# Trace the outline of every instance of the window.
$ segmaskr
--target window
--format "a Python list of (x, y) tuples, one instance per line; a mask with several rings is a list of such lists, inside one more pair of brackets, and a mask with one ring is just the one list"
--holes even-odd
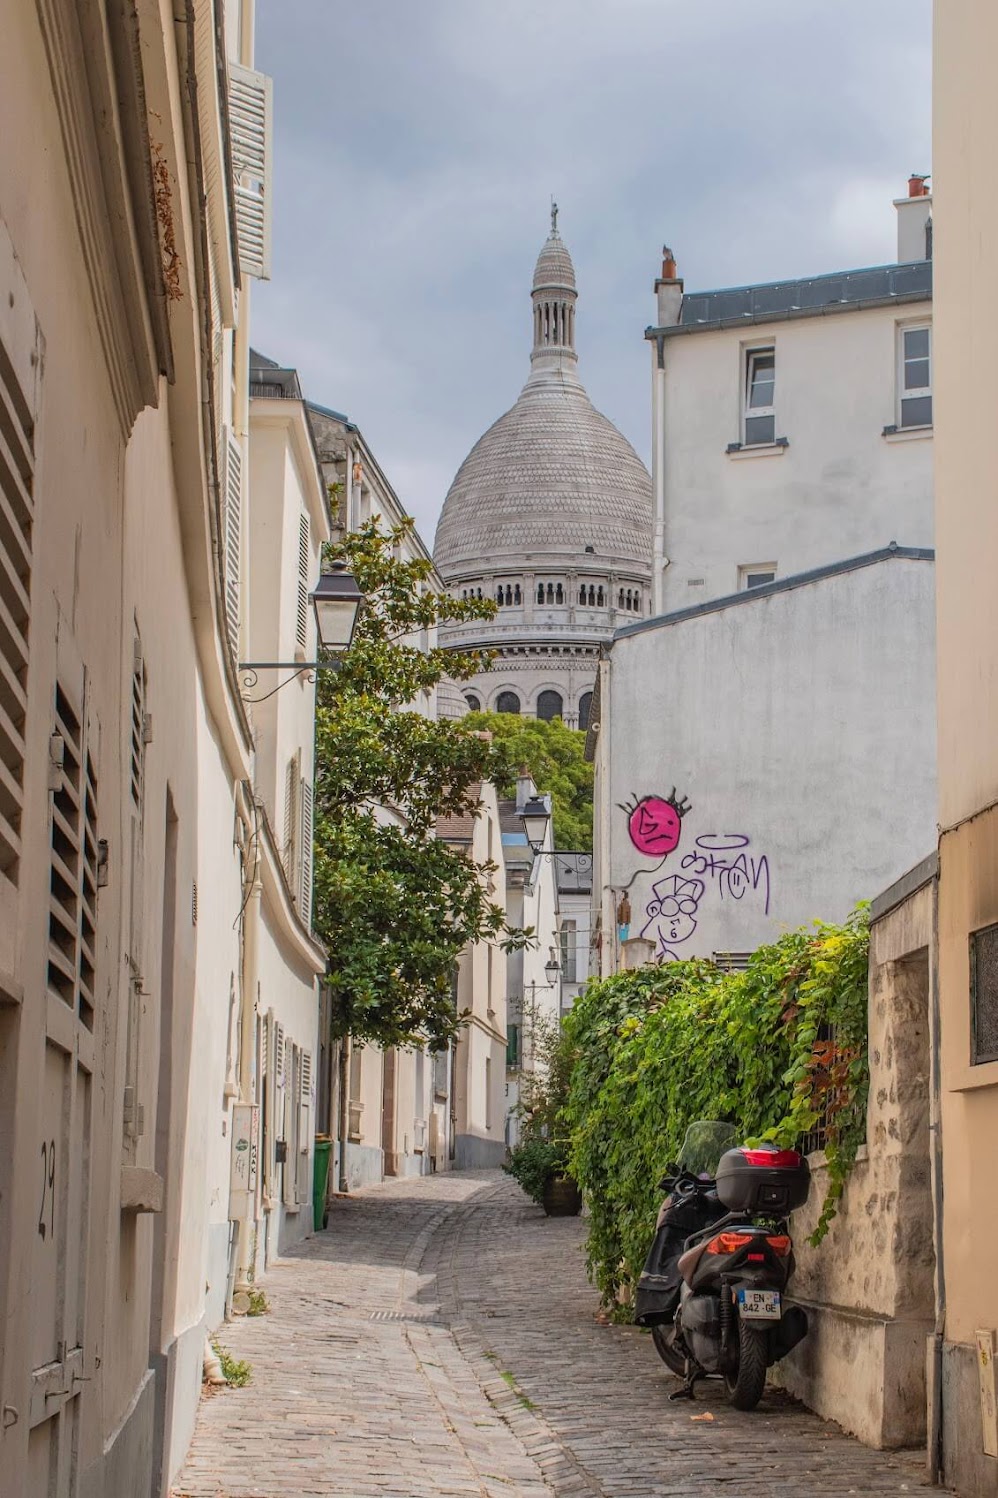
[(563, 584), (558, 583), (556, 587), (555, 598), (556, 603), (563, 604), (564, 600)]
[(563, 980), (570, 983), (576, 982), (576, 975), (577, 923), (573, 920), (563, 920), (560, 930), (561, 964)]
[(586, 602), (586, 590), (585, 586), (581, 586), (579, 593), (579, 603), (584, 606)]
[(602, 586), (600, 586), (597, 591), (597, 606), (603, 607), (604, 603), (604, 590)]
[(623, 589), (620, 589), (618, 595), (618, 608), (624, 609), (624, 599), (625, 597)]
[(514, 588), (514, 604), (518, 606), (521, 605), (522, 599), (520, 584), (516, 584)]
[(592, 701), (592, 692), (587, 692), (582, 695), (579, 702), (578, 717), (579, 728), (582, 730), (588, 730)]
[(496, 703), (496, 712), (503, 713), (519, 714), (521, 709), (520, 699), (513, 691), (504, 691), (499, 693)]
[(977, 1065), (998, 1061), (998, 925), (990, 926), (970, 933), (971, 1037), (971, 1065)]
[(747, 445), (770, 444), (775, 441), (775, 422), (774, 401), (775, 379), (775, 348), (749, 349), (746, 356), (746, 373), (743, 441)]
[(470, 711), (478, 712), (481, 711), (481, 700), (475, 693), (467, 693), (465, 699)]
[(537, 702), (537, 717), (542, 720), (549, 721), (563, 716), (563, 698), (557, 691), (547, 690), (539, 694)]
[(902, 429), (932, 425), (931, 329), (927, 324), (919, 327), (906, 327), (901, 330), (899, 384), (899, 424)]
[(538, 584), (537, 595), (537, 602), (542, 605), (544, 601), (544, 586), (543, 583)]
[(519, 1025), (515, 1023), (508, 1023), (507, 1028), (507, 1043), (506, 1064), (508, 1068), (517, 1068), (519, 1061)]
[(739, 590), (743, 591), (763, 586), (774, 581), (776, 577), (776, 564), (751, 564), (739, 568)]
[(486, 1057), (485, 1062), (485, 1128), (491, 1131), (493, 1119), (492, 1081), (491, 1077), (492, 1067), (491, 1058)]

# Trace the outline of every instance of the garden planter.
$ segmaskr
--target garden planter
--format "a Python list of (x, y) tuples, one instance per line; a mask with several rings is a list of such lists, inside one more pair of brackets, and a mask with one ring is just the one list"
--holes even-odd
[(571, 1177), (552, 1177), (545, 1185), (542, 1201), (543, 1208), (547, 1216), (575, 1216), (580, 1212), (582, 1203), (582, 1194), (577, 1184)]

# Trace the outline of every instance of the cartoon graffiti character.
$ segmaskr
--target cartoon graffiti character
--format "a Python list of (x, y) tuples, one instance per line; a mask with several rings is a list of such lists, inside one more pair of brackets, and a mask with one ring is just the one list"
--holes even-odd
[(652, 885), (653, 898), (646, 907), (647, 923), (640, 934), (655, 943), (658, 960), (679, 960), (680, 956), (673, 948), (689, 939), (697, 927), (696, 913), (706, 887), (702, 880), (685, 878), (680, 875), (672, 875)]
[(633, 804), (623, 803), (619, 806), (628, 816), (628, 831), (633, 845), (642, 855), (663, 858), (676, 848), (680, 840), (681, 820), (691, 808), (686, 796), (676, 800), (676, 787), (667, 798), (653, 795), (635, 799)]

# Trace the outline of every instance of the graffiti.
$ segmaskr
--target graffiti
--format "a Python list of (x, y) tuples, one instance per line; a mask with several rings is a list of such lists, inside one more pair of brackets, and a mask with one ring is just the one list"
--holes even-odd
[(647, 922), (640, 934), (655, 943), (655, 957), (661, 961), (680, 960), (681, 954), (673, 950), (674, 946), (688, 940), (697, 927), (696, 912), (707, 887), (702, 880), (684, 878), (680, 875), (672, 875), (652, 885), (652, 899), (646, 907)]
[(652, 795), (634, 799), (632, 803), (620, 804), (620, 809), (627, 813), (629, 835), (634, 846), (642, 855), (663, 858), (675, 850), (680, 840), (682, 818), (692, 809), (686, 797), (676, 800), (676, 787), (667, 798)]
[(695, 839), (696, 851), (688, 853), (681, 859), (680, 866), (698, 880), (715, 880), (721, 898), (739, 901), (750, 891), (761, 891), (764, 899), (764, 914), (769, 915), (771, 890), (769, 863), (766, 855), (755, 856), (745, 851), (750, 845), (750, 837), (740, 834), (705, 834)]

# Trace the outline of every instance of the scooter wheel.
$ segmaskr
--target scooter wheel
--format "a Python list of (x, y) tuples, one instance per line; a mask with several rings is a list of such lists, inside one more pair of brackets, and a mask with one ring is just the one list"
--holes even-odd
[(672, 1323), (653, 1325), (651, 1330), (653, 1343), (658, 1354), (672, 1372), (680, 1377), (684, 1377), (686, 1368), (686, 1356), (675, 1343), (675, 1329)]
[(733, 1408), (746, 1411), (755, 1409), (764, 1391), (768, 1361), (768, 1330), (740, 1318), (738, 1338), (738, 1364), (735, 1372), (725, 1374), (725, 1383)]

